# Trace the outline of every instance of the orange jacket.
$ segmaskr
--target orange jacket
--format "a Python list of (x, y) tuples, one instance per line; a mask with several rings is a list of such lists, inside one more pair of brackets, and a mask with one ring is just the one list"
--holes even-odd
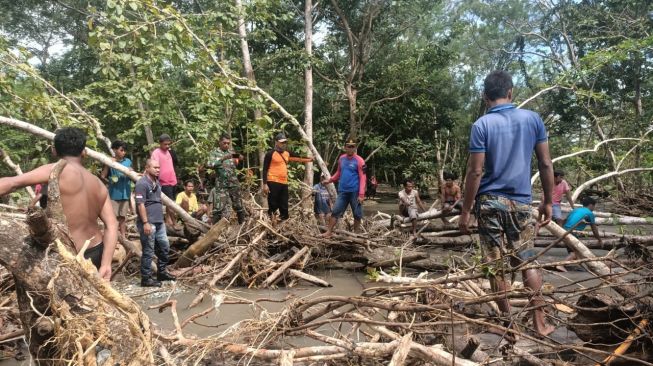
[(293, 153), (286, 151), (280, 152), (276, 150), (271, 150), (265, 155), (263, 167), (263, 183), (267, 184), (268, 181), (284, 184), (288, 184), (288, 177), (287, 162), (299, 162), (303, 163), (312, 161), (310, 158), (303, 158)]

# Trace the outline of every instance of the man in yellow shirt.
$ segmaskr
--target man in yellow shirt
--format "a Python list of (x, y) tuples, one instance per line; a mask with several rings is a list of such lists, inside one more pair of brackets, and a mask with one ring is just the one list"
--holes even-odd
[(194, 192), (194, 184), (192, 180), (185, 181), (184, 191), (179, 193), (176, 197), (176, 203), (179, 205), (195, 218), (201, 218), (206, 211), (206, 207), (200, 207), (198, 203), (197, 198)]

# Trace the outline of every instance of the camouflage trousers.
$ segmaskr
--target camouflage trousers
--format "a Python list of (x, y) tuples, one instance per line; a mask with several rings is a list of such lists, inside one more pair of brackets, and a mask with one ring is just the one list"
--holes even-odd
[(236, 213), (238, 218), (238, 222), (241, 223), (246, 219), (247, 215), (242, 203), (240, 187), (216, 188), (215, 195), (213, 198), (213, 204), (212, 219), (213, 223), (217, 223), (222, 218), (230, 219), (231, 207)]
[(535, 255), (533, 242), (535, 219), (532, 214), (530, 205), (517, 202), (501, 196), (491, 195), (481, 195), (477, 198), (475, 208), (482, 254), (484, 262), (488, 263), (490, 269), (497, 273), (511, 265), (515, 266)]

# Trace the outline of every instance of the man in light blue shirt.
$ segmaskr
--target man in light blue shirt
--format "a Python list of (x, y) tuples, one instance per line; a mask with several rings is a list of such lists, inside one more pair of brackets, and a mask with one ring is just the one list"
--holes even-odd
[[(510, 289), (504, 278), (504, 269), (509, 265), (502, 260), (509, 258), (512, 265), (518, 265), (534, 255), (532, 238), (535, 221), (531, 214), (531, 187), (530, 182), (532, 153), (536, 153), (544, 194), (543, 203), (540, 214), (543, 218), (542, 226), (549, 223), (552, 213), (553, 170), (549, 152), (546, 130), (540, 116), (534, 112), (517, 108), (511, 103), (513, 87), (511, 75), (504, 71), (494, 71), (485, 78), (483, 96), (488, 108), (487, 114), (479, 118), (472, 126), (464, 194), (464, 200), (459, 222), (461, 232), (468, 232), (470, 214), (474, 201), (483, 258), (487, 265), (493, 268), (490, 282), (494, 292), (506, 294)], [(535, 295), (532, 302), (534, 330), (545, 337), (556, 329), (545, 321), (543, 307), (545, 303), (540, 295)], [(542, 275), (539, 269), (522, 270), (523, 283), (537, 294), (542, 286)], [(510, 315), (510, 307), (507, 297), (497, 301), (498, 308), (506, 315)]]

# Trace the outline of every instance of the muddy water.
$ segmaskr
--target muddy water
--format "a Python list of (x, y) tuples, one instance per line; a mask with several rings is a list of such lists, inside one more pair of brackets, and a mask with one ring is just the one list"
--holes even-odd
[[(306, 298), (313, 298), (323, 296), (358, 296), (367, 285), (364, 273), (354, 273), (342, 270), (328, 270), (310, 273), (330, 282), (333, 287), (327, 288), (320, 288), (313, 286), (299, 286), (291, 288), (269, 289), (258, 289), (232, 288), (228, 290), (229, 301), (236, 297), (248, 301), (259, 300), (258, 306), (247, 304), (222, 304), (217, 314), (213, 312), (206, 316), (196, 319), (195, 323), (203, 324), (190, 324), (184, 328), (184, 332), (202, 337), (206, 337), (220, 333), (230, 326), (244, 319), (258, 319), (263, 311), (272, 312), (280, 312), (284, 306), (283, 302), (260, 301), (260, 299), (269, 299), (275, 301), (281, 301), (285, 299)], [(207, 297), (200, 305), (192, 309), (186, 307), (192, 302), (197, 293), (196, 289), (187, 287), (176, 287), (168, 282), (161, 291), (147, 295), (150, 291), (145, 291), (134, 281), (119, 289), (133, 297), (144, 309), (152, 305), (163, 303), (169, 297), (177, 299), (177, 309), (180, 321), (213, 305), (213, 300)], [(173, 331), (169, 309), (161, 313), (155, 310), (145, 310), (152, 321), (165, 330)]]

